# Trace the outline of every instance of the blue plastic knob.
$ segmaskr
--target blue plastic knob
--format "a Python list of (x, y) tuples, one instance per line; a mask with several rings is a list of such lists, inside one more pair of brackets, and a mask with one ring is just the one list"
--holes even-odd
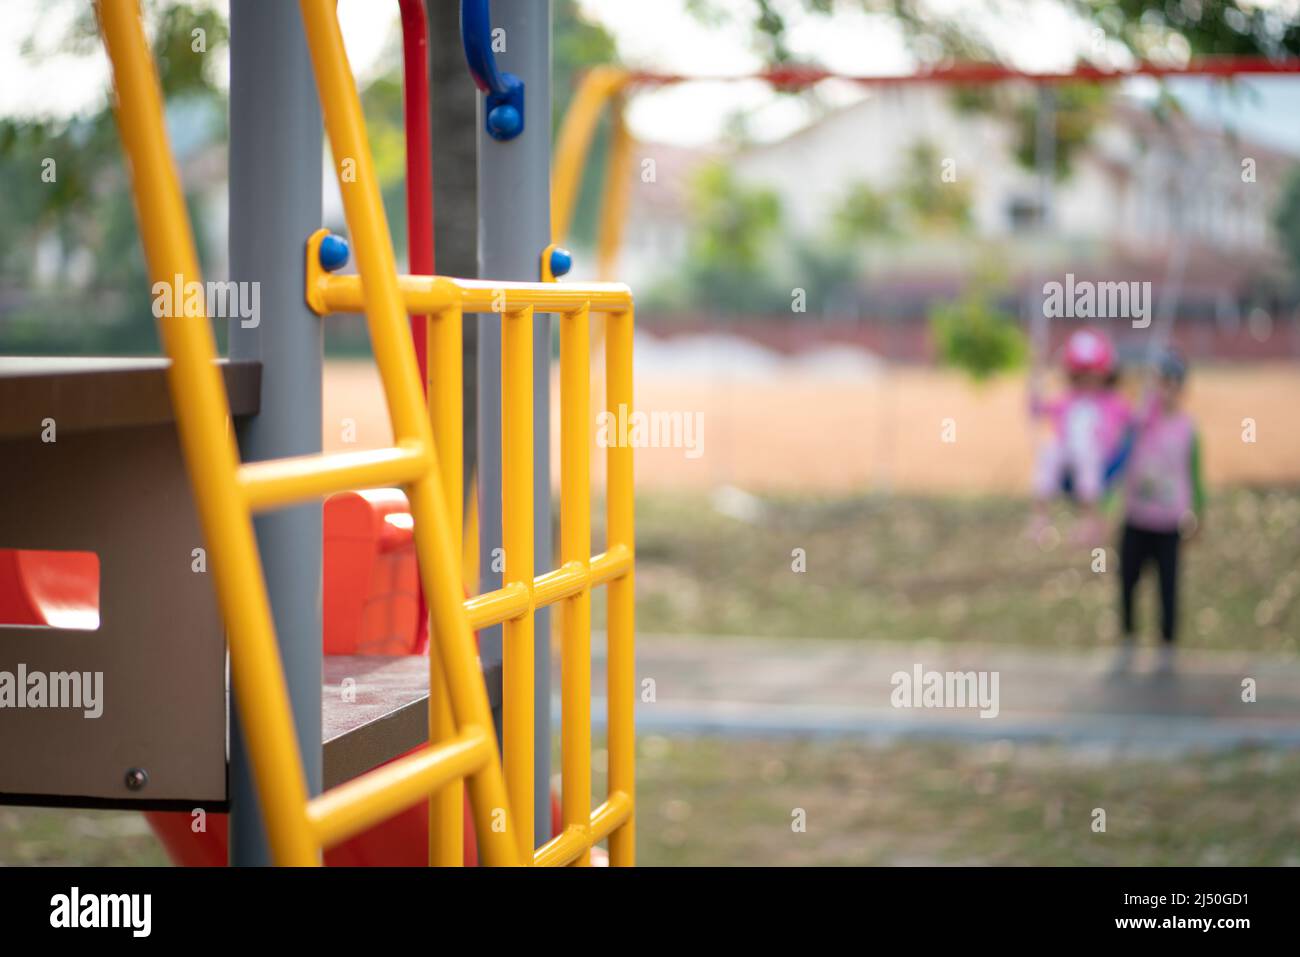
[(508, 104), (503, 104), (492, 108), (489, 112), (486, 121), (488, 132), (497, 140), (507, 140), (516, 136), (521, 132), (523, 123), (522, 115), (516, 107)]
[(572, 267), (573, 261), (572, 254), (564, 248), (557, 247), (551, 250), (550, 261), (550, 270), (553, 276), (558, 278), (568, 273)]
[(324, 270), (332, 272), (342, 267), (348, 262), (350, 254), (348, 242), (340, 236), (329, 234), (322, 239), (319, 248), (319, 263)]

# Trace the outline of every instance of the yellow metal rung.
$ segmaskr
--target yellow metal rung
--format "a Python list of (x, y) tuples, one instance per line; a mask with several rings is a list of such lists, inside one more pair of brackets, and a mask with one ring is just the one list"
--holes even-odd
[(632, 804), (630, 797), (624, 791), (613, 792), (591, 815), (588, 826), (571, 825), (550, 841), (535, 851), (533, 865), (542, 867), (564, 866), (577, 862), (595, 845), (610, 835), (614, 830), (627, 822), (631, 816)]
[(410, 806), (446, 784), (480, 769), (495, 756), (492, 741), (482, 729), (470, 729), (448, 743), (428, 746), (380, 767), (335, 788), (312, 800), (308, 806), (308, 816), (317, 839), (323, 847), (330, 847)]
[(476, 630), (494, 625), (526, 614), (530, 607), (530, 598), (526, 587), (517, 582), (465, 601), (465, 608), (472, 628)]
[(305, 456), (241, 464), (237, 480), (249, 508), (257, 512), (322, 497), (333, 493), (352, 489), (402, 485), (412, 482), (429, 470), (431, 458), (426, 451), (414, 446)]
[[(413, 314), (436, 315), (452, 308), (459, 308), (464, 312), (509, 313), (531, 308), (538, 312), (567, 314), (585, 307), (596, 313), (620, 313), (632, 308), (631, 290), (625, 284), (608, 282), (564, 283), (499, 282), (434, 276), (398, 276), (400, 294), (407, 311)], [(328, 273), (315, 261), (309, 259), (306, 266), (309, 294), (308, 303), (319, 315), (362, 312), (365, 305), (365, 289), (357, 276)]]

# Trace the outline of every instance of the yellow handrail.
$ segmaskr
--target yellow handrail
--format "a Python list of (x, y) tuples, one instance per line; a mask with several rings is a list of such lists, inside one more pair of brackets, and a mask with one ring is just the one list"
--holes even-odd
[[(561, 748), (563, 833), (533, 853), (534, 863), (584, 864), (591, 846), (608, 837), (613, 865), (634, 863), (634, 620), (632, 579), (634, 548), (632, 449), (616, 441), (607, 448), (607, 548), (591, 556), (590, 498), (591, 374), (589, 321), (593, 312), (606, 315), (606, 409), (613, 414), (632, 405), (632, 295), (625, 285), (609, 283), (512, 283), (403, 275), (397, 279), (406, 311), (430, 317), (430, 397), (447, 429), (459, 430), (461, 393), (448, 383), (462, 360), (459, 337), (431, 334), (438, 324), (479, 310), (502, 312), (502, 388), (503, 534), (505, 569), (502, 588), (468, 598), (463, 605), (473, 629), (503, 624), (503, 725), (506, 780), (512, 808), (533, 806), (533, 614), (539, 608), (557, 604), (561, 609)], [(532, 314), (542, 311), (560, 314), (561, 420), (561, 517), (560, 568), (533, 575), (532, 430)], [(608, 741), (610, 776), (606, 800), (592, 812), (590, 793), (590, 592), (608, 584)], [(306, 280), (309, 304), (321, 315), (359, 310), (364, 304), (364, 285), (354, 276), (331, 274), (320, 266), (317, 251), (325, 234), (322, 229), (307, 244)], [(439, 453), (449, 474), (461, 475), (461, 448), (445, 449), (439, 436)], [(452, 527), (460, 527), (461, 498), (447, 500)], [(520, 848), (532, 848), (531, 826), (519, 822)]]
[[(632, 404), (632, 299), (625, 286), (478, 282), (432, 277), (398, 277), (360, 106), (331, 0), (299, 0), (327, 130), (338, 166), (346, 217), (356, 247), (359, 277), (331, 277), (318, 269), (319, 233), (308, 242), (305, 298), (320, 313), (357, 308), (365, 313), (396, 442), (393, 449), (242, 464), (227, 426), (228, 410), (209, 324), (200, 316), (160, 318), (172, 403), (230, 641), (232, 677), (272, 854), (277, 864), (319, 865), (322, 851), (430, 794), (430, 863), (459, 864), (462, 853), (460, 781), (467, 780), (480, 851), (486, 864), (583, 863), (595, 843), (608, 837), (613, 865), (634, 864), (633, 486), (631, 448), (615, 443), (608, 451), (606, 553), (590, 559), (587, 404), (575, 396), (590, 387), (586, 331), (590, 311), (607, 314), (607, 407), (615, 412)], [(420, 572), (431, 615), (429, 745), (309, 800), (251, 520), (253, 511), (321, 497), (331, 490), (400, 483), (410, 500)], [(166, 139), (161, 98), (136, 0), (98, 0), (97, 8), (117, 92), (116, 109), (151, 278), (199, 280), (190, 223)], [(461, 581), (461, 323), (465, 311), (496, 308), (504, 314), (503, 352), (505, 587), (465, 601)], [(531, 318), (535, 310), (562, 314), (562, 568), (537, 577), (532, 572)], [(564, 607), (564, 832), (539, 850), (532, 847), (532, 619), (535, 608), (555, 602)], [(609, 790), (605, 802), (590, 813), (589, 589), (603, 584), (609, 587)], [(506, 757), (503, 771), (471, 627), (506, 622)], [(406, 314), (428, 316), (430, 403), (424, 406)], [(345, 159), (356, 175), (343, 178)]]

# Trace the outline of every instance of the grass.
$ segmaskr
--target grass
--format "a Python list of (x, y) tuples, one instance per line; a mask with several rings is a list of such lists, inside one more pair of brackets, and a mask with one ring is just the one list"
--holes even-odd
[[(644, 864), (1078, 864), (1091, 865), (1300, 864), (1300, 753), (1248, 749), (1158, 761), (1047, 746), (907, 744), (879, 747), (859, 743), (668, 738), (649, 736), (639, 742), (639, 841)], [(759, 500), (757, 517), (730, 518), (701, 497), (656, 495), (638, 500), (638, 628), (644, 632), (773, 636), (932, 638), (1047, 646), (1088, 645), (1115, 633), (1115, 554), (1108, 552), (1108, 572), (1094, 574), (1087, 551), (1062, 544), (1043, 550), (1023, 540), (1026, 504), (1004, 499), (839, 498)], [(1295, 652), (1300, 625), (1300, 496), (1295, 489), (1241, 489), (1216, 495), (1201, 540), (1186, 550), (1183, 639), (1195, 646)], [(0, 864), (162, 864), (167, 860), (138, 813), (0, 807)], [(791, 550), (806, 550), (807, 572), (791, 571)], [(807, 832), (790, 829), (794, 809), (806, 811)], [(1106, 811), (1106, 833), (1091, 830), (1096, 807)], [(1154, 595), (1149, 584), (1144, 607), (1153, 629)]]
[[(994, 498), (853, 497), (816, 499), (771, 497), (756, 500), (758, 515), (748, 521), (722, 514), (705, 497), (661, 494), (638, 499), (638, 630), (649, 633), (722, 634), (763, 636), (919, 639), (994, 642), (1055, 647), (1089, 646), (1118, 634), (1117, 551), (1108, 541), (1105, 573), (1094, 573), (1089, 549), (1068, 543), (1072, 517), (1062, 509), (1057, 515), (1061, 541), (1044, 548), (1023, 537), (1029, 510), (1024, 501)], [(1182, 637), (1192, 647), (1233, 647), (1295, 653), (1300, 624), (1300, 489), (1227, 490), (1214, 496), (1200, 537), (1184, 550)], [(1139, 598), (1145, 628), (1153, 635), (1157, 624), (1153, 568)], [(795, 548), (805, 550), (806, 572), (791, 571)]]
[[(1002, 741), (980, 746), (910, 743), (879, 747), (852, 742), (729, 740), (646, 736), (639, 742), (638, 854), (642, 865), (1300, 865), (1300, 753), (1246, 749), (1165, 761), (1042, 745), (1018, 746)], [(0, 808), (0, 864), (162, 865), (167, 860), (138, 815), (124, 812)], [(1105, 833), (1092, 831), (1096, 808), (1106, 811)], [(794, 810), (806, 812), (806, 832), (792, 830)], [(598, 773), (605, 756), (596, 752)]]
[[(924, 743), (876, 747), (850, 742), (750, 741), (650, 737), (641, 742), (638, 825), (641, 863), (665, 865), (1300, 865), (1300, 813), (1293, 798), (1300, 786), (1300, 754), (1246, 749), (1167, 762), (999, 742), (979, 747)], [(1105, 833), (1093, 832), (1094, 808), (1105, 810)], [(794, 809), (806, 812), (806, 832), (793, 831)]]
[(162, 847), (153, 836), (142, 814), (117, 811), (19, 807), (0, 807), (0, 865), (76, 865), (99, 866), (137, 865), (164, 865), (169, 861)]

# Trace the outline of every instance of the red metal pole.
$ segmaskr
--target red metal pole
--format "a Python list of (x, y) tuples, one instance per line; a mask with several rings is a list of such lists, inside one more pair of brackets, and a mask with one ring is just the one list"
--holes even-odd
[[(403, 37), (403, 71), (406, 150), (408, 255), (410, 272), (416, 275), (433, 275), (435, 271), (435, 231), (433, 213), (433, 183), (429, 79), (427, 14), (423, 0), (399, 0)], [(410, 321), (421, 382), (427, 392), (427, 345), (425, 316), (411, 316)], [(467, 800), (465, 807), (465, 866), (476, 866), (477, 855), (471, 811)], [(420, 587), (418, 602), (417, 649), (425, 650), (428, 640), (428, 615), (425, 597)]]
[[(405, 134), (406, 142), (408, 255), (411, 274), (432, 275), (435, 271), (432, 170), (426, 11), (422, 0), (400, 0), (403, 37)], [(422, 374), (421, 381), (425, 382), (426, 358), (425, 324), (422, 317), (412, 316), (411, 324), (417, 358)]]
[[(433, 275), (435, 265), (434, 244), (433, 197), (427, 34), (427, 16), (423, 0), (399, 0), (403, 39), (404, 114), (406, 145), (406, 196), (409, 270), (414, 275)], [(412, 315), (410, 320), (421, 384), (427, 390), (427, 350), (425, 317)], [(428, 639), (428, 617), (425, 597), (420, 587), (418, 601), (418, 626), (416, 647), (423, 651)]]

